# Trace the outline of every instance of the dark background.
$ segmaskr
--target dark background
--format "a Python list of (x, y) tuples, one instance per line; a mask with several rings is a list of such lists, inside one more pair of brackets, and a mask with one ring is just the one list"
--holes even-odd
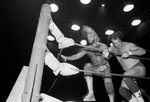
[[(46, 2), (51, 3), (51, 2), (59, 4), (59, 11), (56, 13), (52, 13), (53, 20), (66, 37), (70, 37), (74, 39), (77, 44), (83, 38), (79, 31), (72, 31), (69, 27), (74, 23), (81, 25), (87, 25), (92, 27), (99, 35), (103, 42), (109, 45), (107, 41), (107, 37), (104, 33), (106, 29), (111, 28), (115, 30), (120, 30), (124, 31), (125, 41), (133, 42), (147, 50), (147, 54), (141, 57), (150, 58), (150, 45), (149, 47), (150, 39), (150, 28), (149, 30), (150, 22), (150, 13), (148, 0), (92, 0), (91, 4), (87, 5), (83, 5), (77, 0), (51, 0), (47, 1), (41, 0), (1, 0), (0, 3), (1, 4), (0, 9), (1, 41), (0, 39), (1, 49), (1, 77), (1, 96), (0, 101), (4, 102), (7, 98), (21, 70), (24, 65), (28, 66), (34, 39), (36, 32), (38, 21), (39, 16), (42, 4)], [(64, 101), (69, 100), (80, 100), (85, 95), (86, 91), (86, 86), (85, 81), (83, 77), (83, 73), (68, 77), (59, 76), (56, 82), (51, 90), (50, 89), (56, 77), (55, 77), (50, 69), (46, 66), (44, 66), (44, 70), (41, 91)], [(108, 99), (103, 83), (103, 81), (101, 77), (94, 76), (94, 83), (95, 95), (98, 101), (106, 102)], [(112, 68), (112, 72), (121, 74), (123, 71), (118, 63), (115, 58), (111, 58), (110, 63)], [(123, 98), (118, 94), (118, 90), (121, 81), (121, 77), (115, 77), (114, 75), (113, 80), (114, 84), (116, 93), (116, 100), (119, 102)], [(90, 61), (86, 56), (81, 59), (76, 61), (68, 61), (82, 70), (85, 62)], [(53, 52), (56, 57), (59, 51), (56, 41), (52, 42), (48, 41), (47, 45), (49, 49)], [(139, 79), (139, 85), (149, 94), (150, 91), (149, 86), (149, 80)], [(64, 55), (70, 55), (78, 52), (80, 48), (76, 46), (62, 50)], [(135, 8), (130, 12), (126, 13), (122, 11), (124, 5), (129, 2), (135, 4)], [(139, 26), (133, 27), (130, 24), (134, 18), (138, 18), (142, 19), (142, 23)], [(149, 77), (150, 70), (149, 69), (150, 60), (143, 60), (143, 62), (147, 68), (147, 72), (146, 76)], [(105, 8), (101, 9), (101, 2), (106, 4)]]

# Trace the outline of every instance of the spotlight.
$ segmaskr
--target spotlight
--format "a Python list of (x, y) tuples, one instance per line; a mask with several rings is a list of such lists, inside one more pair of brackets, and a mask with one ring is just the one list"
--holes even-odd
[(71, 27), (72, 30), (77, 31), (80, 29), (80, 26), (76, 24), (73, 24)]
[(135, 19), (137, 20), (133, 20), (131, 24), (132, 26), (136, 26), (140, 24), (141, 22), (141, 20), (139, 19)]
[(83, 4), (88, 4), (92, 1), (90, 0), (81, 0), (79, 1)]
[(58, 10), (58, 6), (56, 4), (52, 3), (51, 5), (50, 3), (51, 11), (53, 12), (57, 12)]
[(101, 4), (102, 7), (106, 6), (104, 5), (106, 4)]
[(125, 12), (128, 12), (132, 10), (134, 7), (134, 5), (133, 4), (129, 4), (127, 5), (123, 8), (124, 13)]
[(80, 44), (83, 45), (87, 45), (87, 41), (85, 40), (81, 40)]
[(48, 38), (47, 39), (50, 41), (54, 41), (56, 39), (52, 36), (50, 35), (46, 37)]
[(114, 31), (112, 30), (106, 30), (105, 34), (108, 35), (110, 35), (114, 33)]

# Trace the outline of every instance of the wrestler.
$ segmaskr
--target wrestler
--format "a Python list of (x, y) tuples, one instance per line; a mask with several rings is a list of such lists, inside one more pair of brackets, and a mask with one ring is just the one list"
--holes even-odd
[[(101, 72), (110, 73), (111, 69), (107, 59), (104, 57), (107, 51), (108, 51), (108, 47), (104, 44), (100, 42), (100, 39), (95, 31), (91, 28), (87, 26), (83, 26), (82, 33), (83, 34), (85, 34), (89, 43), (90, 43), (89, 48), (81, 48), (81, 49), (78, 53), (71, 56), (67, 56), (61, 55), (61, 57), (65, 60), (75, 60), (79, 59), (85, 55), (86, 55), (91, 59), (91, 63), (86, 63), (84, 66), (84, 70), (94, 71), (97, 72)], [(83, 101), (94, 101), (96, 100), (94, 95), (93, 84), (93, 79), (92, 74), (88, 72), (84, 72), (84, 75), (87, 85), (88, 92), (84, 98)], [(111, 77), (110, 75), (105, 75), (103, 76), (104, 82), (104, 84), (110, 100), (110, 102), (114, 102), (114, 89)], [(98, 52), (94, 51), (97, 49)], [(96, 75), (98, 75), (97, 73)]]
[[(118, 61), (122, 67), (125, 72), (124, 71), (123, 75), (129, 75), (140, 76), (144, 76), (146, 72), (145, 73), (145, 68), (144, 66), (139, 59), (130, 58), (130, 55), (136, 55), (138, 56), (143, 55), (147, 52), (142, 48), (140, 47), (135, 44), (130, 42), (126, 42), (122, 41), (123, 37), (123, 32), (121, 31), (117, 31), (113, 34), (108, 36), (108, 40), (112, 43), (114, 45), (109, 48), (109, 51), (115, 55)], [(135, 80), (136, 79), (130, 78), (123, 78), (122, 83), (121, 81), (121, 86), (119, 90), (119, 92), (124, 98), (130, 102), (144, 102), (144, 101), (142, 97), (141, 92)]]

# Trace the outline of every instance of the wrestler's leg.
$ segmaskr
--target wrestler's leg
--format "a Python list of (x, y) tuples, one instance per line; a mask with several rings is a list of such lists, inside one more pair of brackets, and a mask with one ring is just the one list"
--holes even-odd
[[(135, 100), (134, 95), (138, 100), (138, 102), (144, 102), (143, 98), (141, 97), (141, 93), (139, 88), (137, 84), (133, 79), (129, 78), (123, 78), (123, 79), (120, 90), (119, 91), (122, 96), (126, 99), (132, 101), (130, 100)], [(144, 68), (139, 68), (135, 67), (133, 68), (132, 68), (124, 73), (124, 75), (130, 75), (143, 76), (145, 74), (145, 70), (141, 70)], [(134, 94), (129, 93), (129, 89), (130, 91)], [(123, 89), (126, 88), (126, 91)]]
[[(137, 98), (138, 102), (144, 102), (143, 98), (142, 97), (140, 89), (138, 85), (134, 80), (130, 78), (126, 78), (124, 81), (127, 86), (128, 86), (129, 90), (133, 93), (136, 98)], [(140, 65), (136, 66), (135, 66), (129, 70), (129, 72), (125, 75), (131, 75), (140, 76), (144, 76), (145, 74), (145, 68), (142, 66), (138, 66)]]
[[(110, 102), (114, 102), (114, 87), (112, 81), (112, 79), (110, 75), (104, 75), (103, 77), (104, 83), (107, 93), (109, 97)], [(103, 71), (107, 74), (111, 73), (111, 72), (110, 68), (108, 68)]]
[[(119, 92), (124, 98), (130, 102), (139, 102), (137, 100), (132, 93), (129, 93), (131, 92), (127, 89), (129, 88), (124, 87), (120, 87)], [(123, 82), (122, 81), (122, 83), (123, 83)]]
[[(93, 84), (93, 78), (91, 73), (86, 72), (85, 71), (84, 76), (87, 86), (88, 92), (84, 98), (83, 101), (95, 101), (96, 100), (94, 95)], [(84, 67), (84, 70), (93, 70), (91, 68), (95, 67), (90, 63), (86, 63)]]

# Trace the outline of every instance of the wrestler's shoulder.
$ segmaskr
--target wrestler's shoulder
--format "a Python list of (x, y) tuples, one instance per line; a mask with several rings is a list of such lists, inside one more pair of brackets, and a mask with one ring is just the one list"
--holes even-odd
[(104, 43), (100, 42), (96, 43), (102, 46), (108, 46)]
[(134, 43), (130, 42), (123, 42), (125, 46), (131, 46), (136, 45)]

